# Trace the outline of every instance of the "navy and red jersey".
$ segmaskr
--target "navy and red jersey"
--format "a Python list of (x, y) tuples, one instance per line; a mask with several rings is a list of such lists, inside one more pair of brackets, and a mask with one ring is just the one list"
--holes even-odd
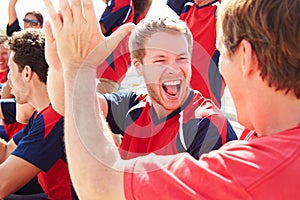
[(144, 12), (140, 14), (135, 13), (134, 16), (134, 18), (133, 23), (138, 24), (141, 20), (145, 18), (149, 10), (151, 5), (147, 8), (146, 8)]
[(41, 169), (41, 171), (38, 175), (38, 179), (41, 186), (50, 199), (65, 199), (69, 200), (74, 199), (78, 199), (72, 186), (66, 160), (65, 149), (63, 140), (64, 134), (63, 126), (64, 122), (64, 118), (55, 111), (53, 109), (51, 105), (50, 105), (39, 113), (35, 112), (28, 122), (27, 126), (16, 134), (13, 139), (17, 147), (11, 154), (21, 158)]
[(128, 159), (147, 154), (152, 152), (161, 155), (165, 155), (176, 154), (182, 152), (189, 152), (194, 158), (198, 158), (202, 154), (218, 148), (228, 141), (238, 139), (231, 125), (225, 117), (213, 103), (209, 99), (205, 98), (198, 92), (191, 90), (189, 97), (182, 106), (167, 116), (161, 119), (157, 118), (150, 99), (147, 94), (138, 94), (133, 92), (105, 94), (108, 104), (108, 111), (107, 120), (112, 131), (114, 133), (123, 135), (123, 139), (119, 149), (122, 159)]
[(216, 49), (216, 11), (220, 1), (216, 0), (208, 4), (201, 6), (196, 5), (193, 0), (189, 0), (185, 1), (185, 4), (176, 0), (168, 0), (167, 4), (178, 14), (182, 20), (186, 22), (193, 36), (194, 42), (193, 50), (192, 55), (192, 70), (191, 87), (196, 90), (200, 91), (204, 97), (212, 99), (219, 108), (221, 105), (221, 98), (223, 94), (225, 86), (225, 83), (219, 71), (218, 67), (219, 53)]
[[(124, 78), (129, 67), (130, 63), (130, 56), (128, 46), (128, 37), (122, 40), (117, 47), (99, 67), (98, 65), (96, 77), (99, 78), (104, 78), (112, 80), (120, 84)], [(133, 22), (134, 16), (134, 6), (132, 0), (110, 0), (99, 22), (103, 24), (105, 28), (106, 32), (105, 36), (109, 36), (119, 27), (124, 24), (129, 22)]]
[(1, 99), (1, 108), (4, 118), (2, 121), (5, 131), (6, 135), (7, 142), (8, 141), (19, 131), (25, 127), (25, 125), (20, 123), (16, 121), (16, 102), (14, 98), (10, 98), (12, 99)]

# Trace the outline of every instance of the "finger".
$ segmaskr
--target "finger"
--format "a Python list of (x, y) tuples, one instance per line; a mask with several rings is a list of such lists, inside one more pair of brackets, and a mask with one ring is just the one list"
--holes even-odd
[(109, 36), (107, 40), (107, 44), (110, 50), (110, 48), (111, 48), (115, 49), (117, 46), (130, 31), (135, 28), (135, 25), (132, 23), (125, 23), (125, 24), (121, 26), (114, 32)]
[(53, 22), (54, 28), (56, 31), (60, 30), (62, 26), (62, 22), (60, 18), (59, 16), (58, 18), (58, 14), (55, 9), (51, 1), (52, 0), (44, 0), (44, 4), (47, 10), (49, 16), (52, 22)]
[(51, 26), (49, 21), (46, 21), (44, 25), (45, 33), (45, 43), (48, 44), (52, 43), (54, 41), (54, 37), (53, 35)]
[(82, 16), (82, 10), (81, 1), (79, 0), (72, 0), (71, 2), (71, 6), (73, 14), (73, 16)]
[(95, 26), (99, 26), (99, 23), (96, 16), (94, 8), (93, 1), (91, 0), (83, 0), (83, 7), (86, 20), (90, 25)]
[(68, 0), (60, 0), (59, 2), (60, 12), (63, 19), (63, 25), (68, 25), (72, 24), (73, 19), (72, 14), (72, 13)]
[[(132, 23), (126, 23), (120, 27), (106, 39), (105, 46), (105, 48), (101, 47), (97, 47), (100, 48), (102, 48), (103, 56), (105, 58), (114, 50), (123, 39), (126, 35), (127, 36), (130, 31), (135, 28), (135, 25)], [(104, 49), (106, 50), (103, 50)]]

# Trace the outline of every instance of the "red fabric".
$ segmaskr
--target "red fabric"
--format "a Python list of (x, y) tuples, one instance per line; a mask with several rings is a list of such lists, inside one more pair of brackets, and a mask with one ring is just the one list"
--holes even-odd
[(0, 72), (0, 84), (3, 84), (7, 81), (7, 77), (8, 71), (3, 71), (5, 72)]
[(261, 137), (251, 141), (233, 141), (225, 144), (221, 149), (214, 151), (202, 156), (199, 160), (195, 160), (187, 154), (180, 154), (170, 157), (147, 156), (136, 161), (133, 167), (130, 166), (124, 176), (124, 183), (126, 199), (225, 199), (298, 199), (300, 195), (300, 175), (299, 171), (300, 161), (300, 123), (297, 127), (278, 133), (269, 136)]
[(2, 120), (3, 125), (6, 132), (6, 134), (9, 140), (12, 139), (15, 134), (26, 126), (25, 124), (22, 124), (18, 122), (15, 122), (10, 124), (6, 124), (4, 120)]
[(204, 97), (212, 99), (217, 106), (220, 107), (221, 99), (225, 87), (225, 83), (220, 74), (217, 66), (212, 63), (212, 58), (216, 50), (216, 20), (215, 13), (218, 7), (214, 4), (199, 8), (195, 3), (189, 9), (180, 14), (180, 19), (186, 22), (192, 33), (194, 41), (194, 45), (192, 55), (192, 68), (191, 87), (196, 90), (200, 91)]
[(244, 129), (239, 139), (240, 140), (250, 141), (251, 140), (257, 138), (257, 135), (255, 131), (253, 130)]
[[(41, 186), (48, 195), (49, 200), (50, 199), (56, 199), (56, 197), (60, 197), (60, 198), (65, 200), (69, 199), (70, 200), (72, 199), (71, 187), (71, 182), (68, 169), (66, 162), (61, 159), (59, 159), (50, 169), (47, 173), (43, 171), (41, 171), (38, 175), (38, 180)], [(57, 177), (61, 177), (62, 178), (57, 178)], [(61, 188), (66, 188), (64, 189)]]

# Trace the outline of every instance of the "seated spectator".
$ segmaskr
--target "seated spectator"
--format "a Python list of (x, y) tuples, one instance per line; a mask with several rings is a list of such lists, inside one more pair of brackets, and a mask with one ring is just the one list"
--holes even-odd
[(9, 83), (11, 87), (17, 103), (22, 104), (29, 103), (36, 109), (25, 128), (18, 132), (8, 143), (1, 141), (0, 146), (0, 198), (3, 198), (11, 194), (24, 185), (35, 176), (37, 175), (40, 183), (47, 196), (46, 198), (53, 199), (78, 199), (72, 187), (65, 155), (63, 137), (64, 137), (63, 126), (63, 117), (53, 110), (48, 95), (46, 84), (48, 65), (45, 60), (44, 52), (45, 40), (43, 31), (35, 29), (26, 29), (26, 30), (14, 33), (9, 42), (11, 53), (9, 61)]
[(10, 52), (9, 48), (7, 44), (8, 40), (8, 37), (4, 35), (0, 35), (0, 86), (1, 92), (0, 96), (2, 93), (2, 88), (3, 84), (5, 84), (7, 80), (8, 66), (8, 59)]
[[(22, 30), (19, 24), (19, 21), (17, 17), (16, 9), (15, 7), (18, 1), (19, 0), (10, 0), (9, 2), (8, 13), (8, 17), (9, 19), (6, 30), (6, 34), (9, 36), (12, 36), (13, 32)], [(42, 14), (38, 11), (31, 11), (26, 13), (24, 19), (23, 18), (24, 25), (24, 29), (29, 28), (42, 28), (43, 26), (43, 18)]]

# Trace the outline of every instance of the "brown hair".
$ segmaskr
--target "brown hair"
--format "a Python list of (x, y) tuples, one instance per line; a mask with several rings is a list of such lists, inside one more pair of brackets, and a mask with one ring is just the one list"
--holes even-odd
[(300, 4), (300, 0), (274, 0), (270, 1), (266, 0), (226, 0), (221, 3), (220, 11), (217, 17), (217, 31), (223, 33), (223, 39), (225, 46), (230, 54), (234, 53), (242, 40), (244, 39), (250, 42), (258, 60), (262, 79), (267, 81), (270, 86), (274, 86), (277, 90), (293, 91), (299, 100), (300, 96), (300, 22), (300, 18), (299, 14)]
[(46, 84), (47, 76), (48, 69), (49, 67), (45, 59), (45, 37), (44, 33), (41, 29), (37, 29), (29, 28), (18, 32), (14, 32), (12, 36), (9, 40), (9, 45), (11, 50), (15, 52), (13, 59), (18, 66), (20, 72), (22, 72), (25, 66), (27, 65), (31, 67), (32, 71), (36, 73), (41, 81)]
[(43, 15), (38, 11), (29, 11), (31, 12), (27, 12), (25, 15), (25, 17), (30, 14), (35, 16), (37, 19), (39, 23), (38, 25), (43, 25)]

